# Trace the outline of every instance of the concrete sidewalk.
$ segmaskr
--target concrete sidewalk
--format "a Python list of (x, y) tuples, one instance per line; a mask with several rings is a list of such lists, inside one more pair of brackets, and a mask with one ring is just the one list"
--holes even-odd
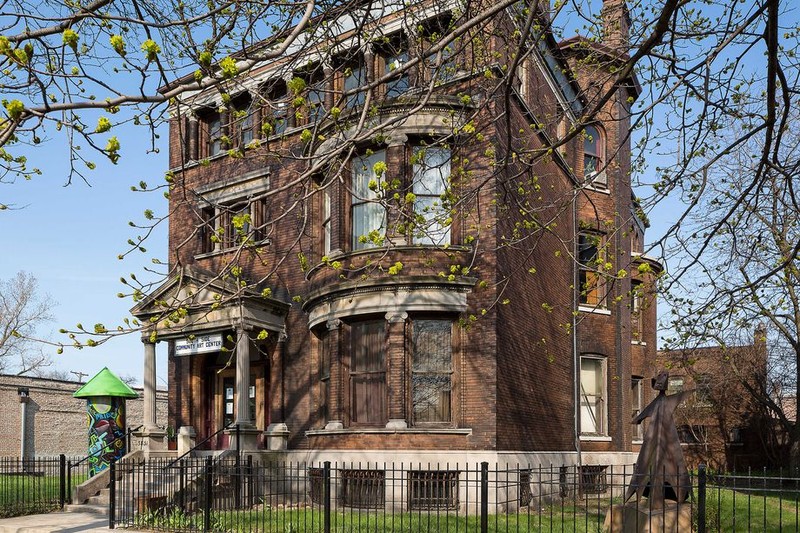
[(0, 519), (0, 533), (42, 533), (59, 532), (63, 533), (92, 532), (104, 532), (113, 531), (108, 529), (108, 517), (97, 513), (81, 512), (54, 512), (48, 514), (30, 515), (4, 519)]

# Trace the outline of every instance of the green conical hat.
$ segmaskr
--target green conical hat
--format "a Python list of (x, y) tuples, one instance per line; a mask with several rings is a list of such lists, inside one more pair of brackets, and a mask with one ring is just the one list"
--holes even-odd
[(138, 394), (106, 367), (105, 367), (72, 395), (76, 398), (98, 397), (103, 396), (131, 398), (138, 398)]

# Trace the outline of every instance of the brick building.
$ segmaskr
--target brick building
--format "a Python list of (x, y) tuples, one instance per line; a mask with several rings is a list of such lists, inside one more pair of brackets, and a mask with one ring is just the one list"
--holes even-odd
[[(546, 29), (547, 13), (529, 5), (537, 24), (524, 24), (530, 12), (519, 5), (496, 12), (453, 41), (442, 37), (487, 6), (446, 2), (394, 3), (387, 0), (378, 6), (329, 15), (328, 35), (298, 44), (280, 58), (259, 63), (217, 89), (199, 90), (172, 105), (170, 129), (170, 279), (132, 309), (144, 327), (146, 379), (154, 383), (154, 342), (168, 342), (169, 418), (173, 426), (189, 428), (214, 451), (230, 447), (231, 424), (239, 424), (247, 448), (278, 451), (305, 459), (380, 461), (469, 461), (609, 464), (633, 462), (638, 434), (630, 421), (650, 393), (641, 386), (655, 357), (655, 301), (651, 286), (661, 266), (642, 254), (645, 225), (630, 186), (629, 108), (640, 90), (634, 78), (612, 83), (627, 35), (627, 12), (622, 0), (605, 1), (606, 34), (602, 43), (578, 37), (558, 44)], [(597, 120), (581, 125), (579, 116), (598, 105)], [(515, 76), (504, 75), (515, 64)]]
[[(22, 448), (23, 428), (22, 416), (26, 417), (26, 452), (39, 457), (49, 457), (63, 454), (73, 457), (87, 456), (88, 434), (86, 400), (73, 398), (73, 394), (82, 386), (81, 382), (11, 375), (0, 375), (0, 405), (4, 406), (0, 411), (0, 456), (20, 456)], [(131, 399), (126, 402), (128, 428), (138, 427), (143, 415), (142, 389), (134, 388), (140, 395), (140, 399)], [(167, 391), (156, 391), (157, 422), (163, 425), (167, 423)], [(131, 445), (139, 445), (135, 438)], [(24, 410), (22, 397), (26, 403)]]
[(691, 389), (694, 393), (676, 410), (675, 418), (687, 466), (696, 467), (702, 463), (717, 470), (740, 471), (752, 468), (771, 466), (769, 452), (776, 452), (776, 445), (770, 440), (778, 426), (748, 390), (767, 391), (767, 347), (765, 329), (755, 329), (752, 343), (738, 346), (716, 346), (677, 350), (658, 351), (658, 363), (661, 368), (670, 368), (669, 394)]

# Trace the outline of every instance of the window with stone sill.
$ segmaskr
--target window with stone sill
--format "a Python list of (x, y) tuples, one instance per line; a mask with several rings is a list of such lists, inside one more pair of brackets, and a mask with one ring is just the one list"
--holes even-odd
[(606, 396), (607, 392), (606, 381), (606, 357), (590, 355), (580, 357), (580, 385), (581, 395), (580, 399), (581, 411), (581, 434), (585, 436), (607, 436), (607, 411)]
[(412, 421), (414, 425), (437, 423), (448, 423), (452, 421), (452, 378), (453, 374), (452, 351), (452, 333), (453, 321), (445, 319), (429, 319), (422, 318), (412, 320), (411, 389)]
[(584, 175), (587, 183), (596, 188), (607, 188), (607, 180), (605, 170), (605, 140), (601, 130), (594, 126), (586, 126), (583, 131)]
[(230, 249), (245, 245), (254, 245), (265, 242), (267, 235), (266, 227), (267, 223), (266, 203), (265, 199), (248, 200), (244, 199), (214, 205), (208, 204), (201, 209), (202, 222), (199, 233), (199, 237), (201, 241), (201, 253), (208, 253)]

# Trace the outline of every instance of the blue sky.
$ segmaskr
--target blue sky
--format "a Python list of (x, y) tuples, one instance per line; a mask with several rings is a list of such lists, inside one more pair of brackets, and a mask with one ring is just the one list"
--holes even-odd
[[(44, 174), (29, 181), (20, 180), (10, 185), (0, 185), (0, 201), (14, 205), (19, 209), (0, 211), (0, 227), (4, 252), (0, 257), (0, 279), (8, 279), (22, 269), (37, 277), (41, 294), (49, 294), (58, 305), (52, 309), (56, 321), (40, 329), (40, 335), (67, 343), (66, 336), (58, 333), (59, 328), (72, 328), (79, 322), (88, 328), (99, 322), (111, 329), (120, 323), (133, 303), (129, 298), (121, 299), (115, 295), (126, 290), (118, 279), (133, 272), (142, 280), (143, 266), (152, 266), (152, 257), (165, 258), (167, 249), (166, 226), (158, 229), (146, 242), (147, 254), (138, 253), (120, 261), (117, 256), (127, 250), (126, 241), (138, 234), (127, 221), (142, 222), (144, 210), (148, 208), (162, 215), (166, 209), (166, 201), (161, 193), (135, 193), (129, 188), (143, 180), (153, 184), (162, 178), (167, 166), (166, 150), (159, 154), (147, 154), (147, 136), (144, 128), (124, 127), (115, 130), (122, 144), (122, 157), (116, 166), (98, 157), (88, 157), (97, 163), (97, 169), (87, 173), (88, 184), (79, 178), (66, 187), (68, 159), (63, 136), (58, 136), (27, 152), (30, 165), (41, 168)], [(97, 347), (78, 350), (67, 348), (58, 356), (53, 348), (48, 348), (58, 369), (88, 373), (90, 377), (106, 366), (121, 376), (134, 376), (141, 382), (143, 351), (138, 335), (124, 335)], [(158, 349), (159, 385), (166, 386), (166, 353), (163, 343)]]

